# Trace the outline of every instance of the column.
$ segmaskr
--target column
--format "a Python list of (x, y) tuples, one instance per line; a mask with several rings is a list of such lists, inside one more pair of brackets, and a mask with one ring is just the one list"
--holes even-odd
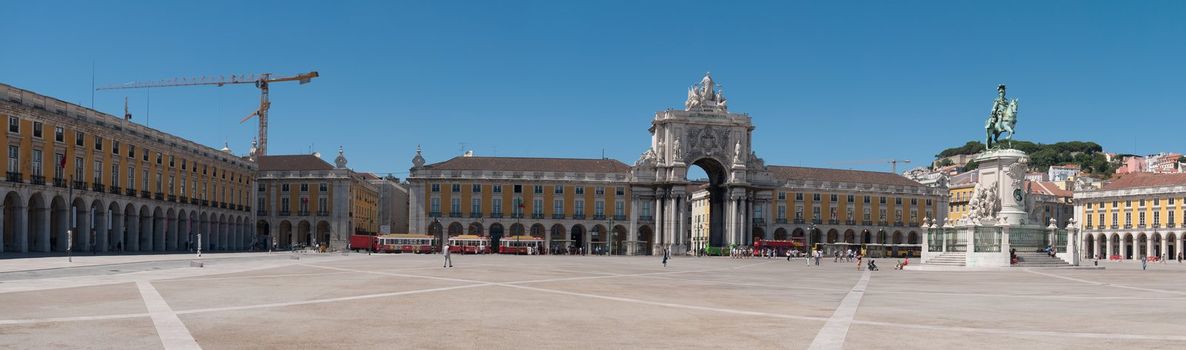
[(105, 208), (100, 208), (92, 213), (93, 221), (93, 226), (91, 229), (94, 233), (96, 249), (97, 252), (104, 252), (108, 251), (108, 245), (110, 244), (108, 230), (108, 220), (107, 216), (108, 212)]
[(93, 215), (90, 215), (89, 210), (81, 210), (75, 209), (77, 228), (75, 231), (76, 245), (76, 251), (81, 252), (90, 252), (91, 248), (91, 240)]
[(37, 250), (43, 252), (51, 252), (50, 237), (51, 221), (50, 208), (41, 208), (36, 210), (36, 217), (33, 219), (42, 224), (38, 228), (36, 234), (38, 238), (37, 241)]
[(1160, 253), (1159, 255), (1165, 256), (1165, 258), (1169, 259), (1168, 252), (1168, 243), (1166, 237), (1162, 236), (1160, 238)]
[(638, 217), (641, 212), (639, 208), (639, 202), (638, 198), (632, 195), (631, 201), (631, 205), (628, 211), (629, 219), (628, 235), (625, 242), (627, 244), (626, 253), (628, 255), (635, 255), (637, 237), (638, 221)]
[(27, 207), (21, 206), (18, 203), (18, 207), (14, 207), (13, 213), (16, 215), (13, 219), (13, 225), (15, 237), (15, 242), (17, 245), (20, 252), (25, 253), (29, 252), (28, 231), (28, 226), (27, 222), (28, 216), (28, 212)]
[[(70, 219), (71, 212), (74, 208), (72, 206), (68, 206), (64, 209), (51, 209), (54, 215), (49, 215), (51, 221), (57, 221), (57, 228), (61, 230), (58, 232), (50, 232), (51, 235), (55, 235), (58, 237), (57, 246), (52, 248), (51, 250), (56, 249), (62, 251), (66, 251), (69, 247), (70, 240), (67, 238), (69, 234), (68, 231), (72, 229)], [(52, 222), (46, 230), (52, 230), (54, 226)]]
[[(1152, 255), (1154, 251), (1153, 248), (1154, 247), (1152, 237), (1151, 235), (1146, 235), (1146, 243), (1145, 241), (1146, 248), (1144, 256), (1148, 256)], [(1138, 258), (1136, 257), (1134, 256), (1134, 258)]]

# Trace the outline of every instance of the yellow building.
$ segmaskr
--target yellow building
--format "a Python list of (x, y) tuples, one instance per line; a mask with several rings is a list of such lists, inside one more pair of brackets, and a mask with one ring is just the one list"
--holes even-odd
[(457, 157), (436, 164), (425, 164), (418, 151), (409, 181), (410, 230), (439, 236), (468, 234), (490, 236), (494, 246), (501, 239), (512, 239), (519, 236), (542, 237), (551, 254), (625, 254), (629, 245), (653, 240), (649, 203), (644, 204), (640, 214), (643, 225), (637, 238), (626, 237), (631, 210), (628, 178), (630, 167), (616, 160), (597, 159), (491, 157)]
[(710, 197), (707, 183), (695, 185), (690, 189), (691, 197), (689, 201), (691, 208), (691, 221), (689, 226), (692, 232), (690, 241), (694, 251), (700, 251), (709, 246), (710, 235), (711, 205)]
[(204, 249), (245, 249), (253, 240), (251, 202), (255, 165), (223, 150), (218, 150), (117, 117), (0, 83), (0, 119), (6, 122), (6, 132), (0, 133), (0, 144), (6, 145), (5, 180), (0, 186), (4, 200), (1, 252), (65, 251), (71, 241), (75, 250), (172, 251), (196, 248), (200, 237)]
[(1186, 174), (1169, 174), (1136, 173), (1125, 175), (1106, 184), (1098, 190), (1077, 191), (1074, 195), (1076, 221), (1083, 226), (1081, 246), (1085, 257), (1137, 259), (1143, 256), (1173, 258), (1182, 253), (1184, 228), (1180, 222), (1183, 215), (1183, 202), (1186, 198)]
[[(945, 191), (941, 188), (925, 186), (897, 174), (880, 172), (781, 166), (769, 166), (769, 171), (785, 184), (776, 191), (773, 234), (763, 238), (779, 240), (803, 240), (807, 243), (844, 244), (861, 244), (872, 243), (901, 246), (920, 245), (925, 234), (924, 219), (944, 217), (947, 208)], [(766, 220), (766, 215), (755, 212), (755, 219)], [(754, 232), (755, 237), (763, 232)]]
[(346, 167), (347, 162), (343, 152), (341, 148), (333, 166), (316, 155), (276, 155), (262, 156), (257, 159), (259, 165), (257, 211), (257, 230), (270, 236), (271, 248), (278, 249), (326, 245), (331, 249), (345, 248), (351, 234), (374, 234), (378, 232), (378, 211), (379, 205), (377, 187), (369, 181), (370, 175), (356, 172)]

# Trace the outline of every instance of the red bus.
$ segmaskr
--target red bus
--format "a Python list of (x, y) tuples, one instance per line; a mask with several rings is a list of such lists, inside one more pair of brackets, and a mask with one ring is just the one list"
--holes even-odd
[(379, 236), (379, 241), (380, 251), (384, 252), (403, 253), (434, 253), (438, 251), (435, 238), (431, 235), (419, 234), (388, 234)]
[(490, 253), (490, 243), (488, 238), (475, 235), (461, 235), (449, 238), (450, 252), (452, 253), (467, 254), (486, 254)]
[(376, 252), (380, 251), (379, 241), (377, 236), (365, 235), (350, 235), (350, 249), (354, 251), (365, 250)]
[(500, 241), (499, 254), (514, 254), (518, 255), (537, 254), (537, 255), (542, 253), (542, 248), (544, 245), (544, 240), (541, 238), (529, 236), (515, 236), (517, 237), (504, 238)]

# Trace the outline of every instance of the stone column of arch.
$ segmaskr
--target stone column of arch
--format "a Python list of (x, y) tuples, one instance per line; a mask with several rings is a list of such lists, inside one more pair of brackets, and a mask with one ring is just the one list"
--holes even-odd
[(1164, 235), (1159, 234), (1160, 246), (1159, 256), (1163, 256), (1168, 259), (1169, 258), (1168, 253), (1168, 241)]
[(56, 228), (58, 232), (50, 232), (50, 234), (57, 236), (56, 247), (50, 250), (66, 251), (69, 247), (70, 240), (67, 239), (68, 234), (68, 230), (72, 229), (70, 219), (70, 213), (73, 209), (72, 204), (65, 204), (65, 208), (52, 208), (52, 200), (51, 203), (51, 208), (52, 214), (50, 220), (52, 221), (48, 228), (51, 230)]
[(638, 215), (642, 214), (639, 210), (639, 201), (638, 197), (632, 195), (631, 200), (631, 205), (628, 211), (629, 215), (629, 225), (626, 242), (627, 247), (625, 251), (627, 255), (635, 255), (637, 237), (638, 233)]
[(74, 251), (81, 252), (89, 252), (91, 248), (91, 233), (93, 214), (92, 216), (88, 206), (84, 202), (83, 207), (71, 207), (75, 214), (76, 228), (74, 232), (76, 246)]
[(685, 249), (684, 234), (687, 211), (685, 211), (684, 204), (682, 200), (684, 194), (677, 191), (677, 195), (673, 196), (671, 200), (675, 214), (674, 218), (676, 221), (673, 226), (673, 242), (675, 246), (672, 250), (672, 255), (681, 254), (686, 251)]
[(1151, 235), (1147, 234), (1146, 236), (1145, 243), (1146, 247), (1144, 255), (1146, 257), (1151, 256), (1154, 252), (1154, 245), (1153, 240)]
[(106, 208), (102, 206), (97, 207), (92, 207), (91, 215), (93, 224), (92, 229), (94, 231), (95, 243), (95, 250), (98, 252), (107, 252), (109, 244), (108, 219), (108, 212)]
[(14, 242), (21, 253), (25, 253), (29, 252), (28, 231), (28, 212), (27, 207), (19, 204), (13, 208), (14, 217), (12, 226), (14, 230), (11, 234), (15, 235), (15, 239)]
[(652, 236), (653, 236), (652, 241), (647, 249), (651, 250), (652, 254), (658, 254), (660, 250), (659, 248), (664, 242), (663, 230), (664, 224), (662, 219), (663, 213), (662, 199), (663, 193), (661, 189), (656, 189), (654, 199), (653, 210), (653, 220), (654, 224)]
[(155, 209), (152, 215), (153, 225), (153, 246), (155, 251), (161, 252), (166, 250), (167, 243), (166, 222), (167, 219), (162, 212), (161, 216), (156, 215)]

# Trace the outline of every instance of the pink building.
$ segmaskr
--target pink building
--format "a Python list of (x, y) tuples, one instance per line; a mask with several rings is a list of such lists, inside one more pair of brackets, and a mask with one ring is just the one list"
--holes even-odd
[(1123, 158), (1121, 166), (1116, 170), (1116, 174), (1141, 173), (1146, 171), (1146, 160), (1144, 157), (1136, 156), (1129, 156)]

